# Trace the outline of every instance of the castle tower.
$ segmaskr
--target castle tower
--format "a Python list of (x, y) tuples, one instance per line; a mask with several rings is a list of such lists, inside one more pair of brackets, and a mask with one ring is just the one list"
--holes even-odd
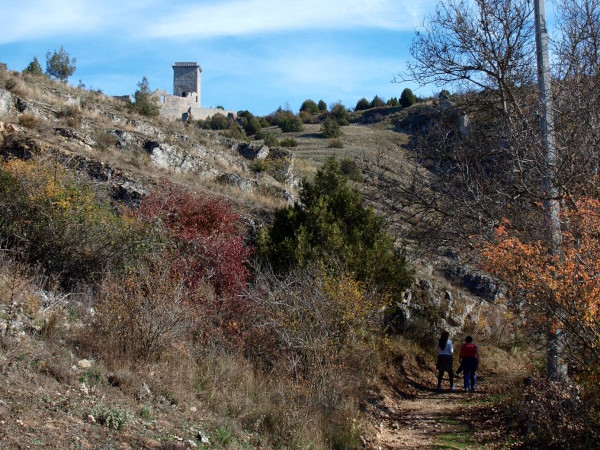
[(185, 97), (189, 96), (193, 93), (197, 94), (196, 102), (198, 107), (200, 106), (201, 92), (201, 76), (202, 68), (195, 62), (177, 62), (172, 66), (174, 73), (173, 96)]

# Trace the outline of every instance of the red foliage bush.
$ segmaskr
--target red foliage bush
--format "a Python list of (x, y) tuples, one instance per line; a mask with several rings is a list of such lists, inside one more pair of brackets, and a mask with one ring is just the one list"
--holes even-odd
[(189, 193), (165, 181), (161, 192), (153, 192), (140, 203), (139, 216), (144, 220), (157, 222), (169, 232), (175, 250), (178, 254), (179, 260), (176, 270), (184, 274), (188, 286), (193, 291), (203, 284), (209, 284), (214, 288), (216, 296), (221, 299), (231, 298), (244, 289), (250, 273), (246, 264), (253, 250), (246, 245), (238, 215), (233, 211), (230, 204), (224, 200)]

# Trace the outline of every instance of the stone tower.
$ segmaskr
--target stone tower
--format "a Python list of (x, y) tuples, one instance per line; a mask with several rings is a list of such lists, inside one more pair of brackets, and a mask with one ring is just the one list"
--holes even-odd
[(201, 89), (201, 76), (202, 68), (195, 62), (176, 62), (173, 66), (174, 74), (173, 95), (180, 97), (192, 97), (193, 94), (197, 94), (195, 102), (200, 107)]

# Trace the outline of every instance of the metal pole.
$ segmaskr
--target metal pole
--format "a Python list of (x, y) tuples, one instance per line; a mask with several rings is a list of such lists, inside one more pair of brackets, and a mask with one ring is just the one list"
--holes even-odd
[[(555, 184), (557, 157), (554, 135), (554, 122), (552, 104), (551, 81), (548, 46), (548, 37), (546, 21), (545, 0), (534, 0), (537, 59), (538, 85), (540, 114), (540, 137), (545, 150), (545, 165), (542, 177), (542, 185), (544, 193), (544, 206), (552, 252), (555, 264), (561, 264), (562, 248), (562, 237), (560, 219), (560, 204), (558, 198), (558, 190)], [(547, 374), (549, 379), (561, 379), (566, 377), (566, 367), (561, 362), (561, 356), (563, 348), (560, 330), (555, 328), (549, 307), (547, 321)]]

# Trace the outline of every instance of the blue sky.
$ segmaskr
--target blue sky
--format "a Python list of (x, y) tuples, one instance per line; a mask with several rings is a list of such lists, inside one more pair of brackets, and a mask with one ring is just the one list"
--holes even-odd
[(147, 76), (151, 87), (172, 91), (172, 64), (177, 61), (197, 61), (202, 67), (202, 107), (221, 105), (232, 110), (247, 109), (262, 116), (287, 105), (296, 112), (305, 99), (324, 100), (328, 104), (339, 101), (352, 108), (362, 96), (370, 100), (376, 94), (383, 98), (398, 97), (405, 87), (410, 87), (418, 95), (430, 95), (436, 88), (419, 88), (415, 85), (391, 83), (392, 77), (405, 68), (414, 29), (434, 8), (436, 0), (181, 0), (175, 2), (163, 0), (0, 0), (0, 60), (13, 70), (23, 70), (36, 55), (45, 69), (46, 52), (56, 50), (62, 45), (69, 54), (77, 58), (77, 70), (69, 81), (75, 86), (80, 79), (88, 88), (100, 89), (108, 95), (132, 94), (143, 76)]

